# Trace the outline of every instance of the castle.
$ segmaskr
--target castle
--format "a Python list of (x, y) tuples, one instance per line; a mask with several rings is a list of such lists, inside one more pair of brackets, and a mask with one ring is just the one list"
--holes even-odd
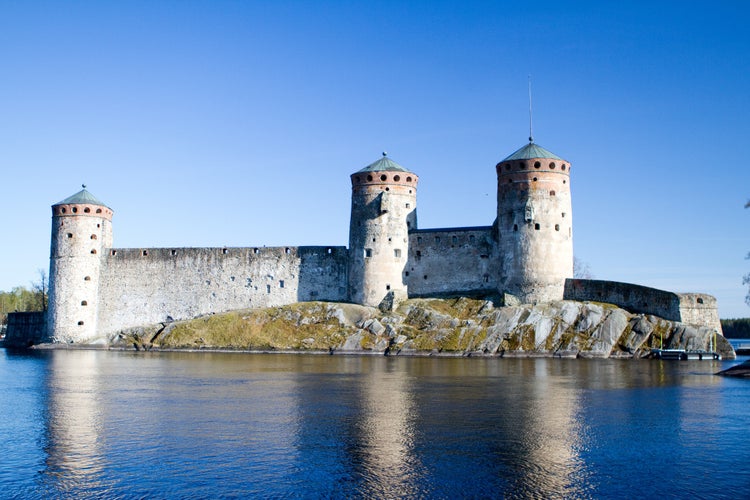
[(286, 305), (306, 301), (350, 302), (389, 310), (405, 298), (471, 294), (500, 295), (506, 304), (547, 302), (561, 299), (607, 301), (638, 312), (720, 328), (715, 298), (700, 294), (676, 294), (628, 284), (573, 279), (573, 236), (570, 182), (571, 163), (530, 141), (497, 164), (497, 215), (491, 226), (427, 229), (417, 227), (417, 175), (386, 156), (351, 174), (351, 215), (348, 247), (328, 246), (216, 248), (155, 248), (121, 249), (113, 247), (113, 211), (85, 189), (52, 206), (49, 307), (44, 318), (14, 317), (16, 340), (25, 336), (28, 342), (85, 343), (135, 326), (193, 318), (215, 312)]

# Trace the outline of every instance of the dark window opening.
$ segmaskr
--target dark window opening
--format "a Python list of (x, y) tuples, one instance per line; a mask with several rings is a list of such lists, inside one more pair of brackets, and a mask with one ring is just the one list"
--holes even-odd
[(452, 242), (453, 244), (457, 244), (458, 242), (458, 237), (456, 236), (452, 236)]
[(97, 250), (96, 249), (92, 249), (90, 253), (93, 254), (97, 254)]
[(427, 280), (428, 276), (426, 274), (425, 276), (424, 274), (423, 279)]
[(440, 243), (440, 238), (441, 237), (437, 236), (435, 238), (435, 243)]
[(79, 321), (77, 324), (79, 325), (77, 326), (83, 326), (84, 324), (84, 322), (83, 321)]
[(390, 284), (386, 284), (386, 289), (388, 292), (391, 288)]
[(401, 250), (399, 249), (394, 249), (394, 257), (396, 258), (400, 258), (401, 256)]
[(539, 230), (540, 229), (540, 225), (539, 223), (535, 223), (535, 230)]
[(87, 306), (88, 304), (86, 300), (85, 300), (81, 302), (81, 306)]
[(555, 224), (555, 230), (558, 231), (560, 230), (560, 228), (559, 224)]
[(227, 248), (223, 248), (222, 250), (222, 254), (226, 255), (227, 253), (228, 255), (228, 250)]
[[(406, 180), (408, 182), (412, 182), (412, 179), (409, 175)], [(412, 192), (410, 191), (409, 191), (410, 193)]]
[(556, 192), (553, 190), (549, 192), (550, 196), (556, 196)]
[(271, 292), (271, 285), (266, 285), (267, 287), (267, 293), (270, 294)]
[(383, 173), (380, 177), (381, 182), (382, 181), (386, 181), (387, 180), (387, 176), (384, 174)]
[(372, 249), (367, 248), (366, 250), (365, 248), (365, 257), (368, 258), (372, 257)]
[(489, 283), (489, 275), (485, 274), (483, 277), (484, 284), (485, 283)]
[(279, 280), (279, 286), (280, 288), (284, 288), (285, 284), (284, 280)]
[(71, 233), (67, 233), (67, 237), (69, 238), (73, 238), (73, 234)]
[(534, 166), (537, 170), (538, 169), (541, 167), (541, 163), (538, 161), (537, 160), (534, 164)]
[(482, 259), (488, 259), (489, 255), (487, 254), (481, 254), (480, 257)]
[(143, 256), (148, 256), (148, 252), (147, 250), (143, 250), (142, 253)]
[(90, 209), (91, 208), (87, 207), (84, 209), (84, 213), (90, 213)]
[(89, 281), (91, 280), (90, 276), (85, 276), (84, 279), (84, 281)]
[(97, 239), (97, 235), (96, 234), (92, 234), (90, 238), (90, 239), (95, 240)]
[(400, 177), (399, 175), (395, 175), (394, 177), (394, 181), (398, 182), (400, 181)]
[(291, 251), (290, 248), (285, 248), (285, 254), (290, 254)]
[(171, 254), (172, 256), (176, 256), (178, 252), (176, 251), (178, 250), (173, 249), (172, 251), (171, 249)]
[(419, 260), (420, 260), (422, 255), (421, 253), (422, 252), (418, 250), (416, 253), (416, 259)]
[(697, 298), (697, 303), (699, 304), (703, 304), (704, 302), (702, 298)]
[(97, 209), (96, 212), (98, 214), (102, 213), (102, 210), (101, 209)]
[(373, 179), (372, 175), (368, 175), (367, 178), (368, 181), (372, 181)]
[(514, 224), (513, 229), (514, 231), (518, 231), (518, 225), (516, 224)]

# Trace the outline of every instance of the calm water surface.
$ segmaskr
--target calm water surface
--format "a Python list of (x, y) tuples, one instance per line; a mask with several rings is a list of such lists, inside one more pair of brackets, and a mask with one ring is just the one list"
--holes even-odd
[(746, 498), (750, 487), (750, 381), (714, 377), (713, 373), (738, 362), (675, 362), (595, 360), (398, 358), (303, 355), (273, 355), (83, 351), (53, 351), (22, 353), (0, 350), (0, 409), (0, 474), (1, 496), (13, 498), (191, 498), (297, 497), (438, 498), (475, 497), (538, 498), (661, 497)]

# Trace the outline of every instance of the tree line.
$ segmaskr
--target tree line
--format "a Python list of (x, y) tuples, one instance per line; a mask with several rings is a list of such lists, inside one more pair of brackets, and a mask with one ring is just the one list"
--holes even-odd
[(0, 325), (6, 325), (8, 313), (15, 312), (46, 311), (47, 307), (47, 302), (48, 282), (45, 270), (40, 269), (38, 272), (38, 280), (32, 283), (30, 288), (19, 286), (12, 288), (10, 292), (0, 291)]
[(724, 336), (727, 338), (750, 338), (750, 318), (739, 318), (737, 319), (722, 319), (721, 324)]

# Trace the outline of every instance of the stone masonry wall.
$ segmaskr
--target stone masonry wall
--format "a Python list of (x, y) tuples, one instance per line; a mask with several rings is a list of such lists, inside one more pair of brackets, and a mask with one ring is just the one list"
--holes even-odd
[(678, 293), (680, 313), (683, 323), (706, 326), (715, 329), (718, 333), (723, 334), (719, 317), (717, 301), (713, 296), (705, 294), (693, 293)]
[(5, 342), (5, 346), (16, 347), (25, 347), (33, 344), (37, 344), (45, 340), (46, 330), (45, 312), (14, 312), (8, 314), (8, 321)]
[(97, 335), (108, 335), (125, 328), (153, 323), (191, 318), (207, 314), (247, 308), (271, 307), (312, 300), (343, 301), (347, 300), (347, 251), (345, 247), (309, 247), (109, 249), (102, 258), (99, 299), (100, 307)]
[(669, 320), (715, 329), (718, 333), (722, 333), (716, 299), (708, 294), (680, 294), (638, 285), (618, 282), (598, 280), (568, 279), (565, 283), (564, 299), (568, 300), (601, 302), (614, 304), (633, 313), (651, 314)]
[(405, 273), (410, 297), (432, 296), (482, 291), (493, 291), (497, 288), (495, 263), (492, 258), (493, 246), (491, 227), (477, 227), (417, 230), (409, 232), (409, 259)]

